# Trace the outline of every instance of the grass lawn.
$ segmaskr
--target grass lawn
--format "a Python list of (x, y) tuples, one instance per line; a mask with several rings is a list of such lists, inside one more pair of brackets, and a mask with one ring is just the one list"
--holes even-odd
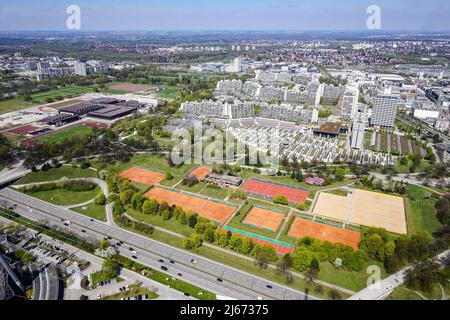
[(423, 231), (430, 235), (441, 226), (440, 222), (436, 219), (436, 211), (434, 207), (434, 204), (436, 200), (433, 196), (428, 199), (424, 199), (424, 194), (428, 192), (432, 193), (425, 189), (415, 185), (408, 185), (408, 195), (406, 198), (405, 205), (407, 222), (408, 232), (414, 234)]
[[(401, 165), (399, 160), (398, 159), (395, 165), (395, 168), (399, 173), (404, 174), (408, 174), (410, 173), (409, 169), (411, 166), (413, 162), (411, 162), (413, 161), (408, 159), (408, 161), (406, 165)], [(431, 165), (430, 164), (429, 161), (425, 160), (421, 160), (419, 164), (416, 168), (415, 173), (420, 172), (421, 172)]]
[[(404, 284), (395, 289), (385, 300), (425, 300), (419, 294), (430, 300), (442, 300), (442, 293), (440, 287), (437, 285), (434, 286), (431, 292), (416, 291), (419, 293), (417, 293), (413, 290), (409, 288)], [(445, 285), (447, 286), (443, 286), (445, 295), (448, 295), (450, 290), (450, 285)]]
[[(328, 262), (320, 262), (320, 271), (318, 277), (318, 279), (338, 286), (343, 287), (356, 292), (361, 290), (366, 287), (367, 280), (370, 275), (366, 273), (366, 268), (369, 265), (380, 265), (375, 262), (368, 262), (367, 266), (362, 270), (358, 272), (354, 271), (349, 271), (338, 269), (332, 264)], [(381, 265), (381, 277), (383, 278), (387, 276), (386, 272), (385, 272), (383, 267)]]
[(16, 98), (9, 99), (0, 101), (0, 114), (8, 113), (14, 111), (19, 110), (33, 106), (33, 102), (27, 102), (25, 101), (21, 98), (16, 97)]
[[(71, 209), (71, 210), (76, 212), (90, 217), (101, 221), (106, 221), (106, 219), (105, 206), (100, 205), (93, 203), (84, 206)], [(87, 208), (84, 211), (83, 208)]]
[[(161, 181), (160, 182), (161, 185), (165, 186), (172, 187), (183, 179), (184, 178), (180, 176), (178, 177), (173, 177), (173, 178), (169, 180), (170, 179), (165, 179)], [(180, 186), (180, 184), (176, 187)]]
[(35, 102), (42, 103), (46, 103), (45, 100), (47, 98), (51, 98), (55, 99), (56, 96), (61, 96), (65, 98), (71, 98), (87, 93), (93, 92), (92, 88), (88, 87), (75, 86), (71, 86), (69, 87), (65, 87), (48, 91), (34, 94), (33, 93), (32, 97)]
[(41, 191), (29, 194), (30, 195), (37, 198), (50, 203), (57, 205), (74, 205), (82, 203), (90, 200), (95, 198), (99, 193), (100, 188), (96, 187), (96, 188), (90, 191), (82, 191), (80, 192), (64, 190), (65, 189), (58, 189), (47, 191)]
[(58, 180), (64, 177), (69, 179), (91, 177), (97, 177), (96, 171), (89, 169), (82, 169), (78, 167), (66, 166), (62, 166), (58, 168), (53, 168), (46, 171), (31, 172), (16, 182), (17, 185), (22, 184), (26, 184), (30, 183), (51, 181)]
[(178, 184), (176, 187), (176, 189), (178, 189), (191, 192), (196, 193), (200, 192), (202, 189), (206, 187), (207, 186), (203, 183), (199, 182), (191, 186), (185, 185), (183, 185), (183, 183)]
[(155, 299), (159, 297), (157, 294), (144, 288), (136, 286), (135, 284), (131, 285), (130, 284), (130, 289), (126, 291), (121, 292), (105, 297), (101, 298), (101, 300), (120, 300), (123, 298), (128, 297), (132, 298), (137, 296), (140, 295), (142, 296), (147, 295), (149, 300), (150, 299)]
[(202, 190), (200, 194), (211, 197), (221, 199), (225, 199), (227, 196), (229, 192), (229, 189), (227, 188), (222, 188), (217, 186), (209, 185), (207, 187)]
[(163, 86), (163, 87), (160, 91), (156, 91), (156, 95), (161, 98), (172, 99), (174, 99), (178, 97), (182, 88), (181, 86)]
[(289, 211), (289, 209), (275, 204), (271, 203), (271, 199), (267, 199), (268, 202), (262, 201), (255, 199), (251, 198), (247, 198), (247, 202), (255, 205), (262, 206), (268, 209), (273, 209), (287, 214)]
[(144, 214), (130, 207), (127, 207), (127, 213), (132, 217), (138, 220), (175, 232), (187, 236), (188, 236), (194, 231), (189, 226), (180, 224), (173, 216), (170, 220), (163, 220), (162, 216), (156, 215), (150, 215)]
[(93, 133), (93, 129), (91, 127), (83, 125), (76, 125), (55, 132), (37, 139), (43, 143), (52, 143), (61, 144), (65, 141), (77, 137), (82, 137), (87, 136)]
[(195, 166), (194, 164), (184, 164), (178, 167), (170, 167), (164, 155), (158, 154), (146, 153), (141, 154), (137, 154), (131, 158), (129, 162), (117, 162), (114, 164), (108, 164), (106, 169), (115, 172), (120, 173), (129, 168), (135, 166), (141, 166), (147, 168), (151, 170), (155, 170), (165, 172), (169, 171), (172, 175), (177, 176), (181, 176), (187, 171)]

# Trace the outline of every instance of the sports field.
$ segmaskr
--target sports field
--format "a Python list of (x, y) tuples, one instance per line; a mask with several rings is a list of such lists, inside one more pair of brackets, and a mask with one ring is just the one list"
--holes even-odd
[(120, 174), (120, 176), (130, 180), (134, 182), (150, 186), (152, 186), (159, 183), (161, 180), (165, 179), (166, 175), (162, 173), (149, 170), (138, 167), (131, 167)]
[(274, 182), (271, 182), (254, 178), (247, 181), (242, 187), (245, 192), (271, 198), (277, 195), (281, 195), (285, 196), (288, 201), (294, 203), (304, 203), (308, 196), (309, 192), (306, 190), (301, 188), (283, 184)]
[(254, 206), (250, 211), (244, 219), (243, 223), (259, 228), (269, 230), (275, 232), (278, 228), (283, 220), (285, 216), (285, 214), (269, 210)]
[(82, 137), (90, 135), (93, 131), (90, 126), (82, 125), (72, 125), (74, 126), (67, 127), (63, 129), (55, 131), (49, 134), (43, 135), (36, 138), (37, 141), (44, 143), (49, 143), (62, 144), (67, 140), (72, 139), (76, 137)]
[(187, 176), (194, 178), (200, 181), (204, 179), (210, 174), (212, 173), (212, 169), (207, 167), (200, 166), (196, 168)]
[(171, 206), (174, 205), (180, 207), (185, 211), (195, 212), (201, 216), (220, 223), (226, 222), (236, 209), (236, 205), (229, 204), (216, 200), (211, 200), (205, 197), (196, 196), (169, 189), (159, 187), (155, 187), (145, 193), (145, 197), (156, 200), (160, 202), (165, 201)]
[(344, 221), (351, 223), (368, 226), (385, 228), (387, 230), (399, 234), (406, 234), (407, 232), (405, 215), (404, 202), (402, 197), (375, 192), (357, 189), (353, 189), (347, 196), (342, 196), (321, 192), (313, 211), (314, 214)]
[(289, 231), (288, 235), (295, 238), (300, 238), (308, 236), (314, 238), (333, 243), (342, 243), (355, 249), (356, 250), (358, 249), (358, 245), (360, 238), (360, 233), (350, 230), (335, 227), (325, 224), (307, 220), (300, 218), (296, 217)]

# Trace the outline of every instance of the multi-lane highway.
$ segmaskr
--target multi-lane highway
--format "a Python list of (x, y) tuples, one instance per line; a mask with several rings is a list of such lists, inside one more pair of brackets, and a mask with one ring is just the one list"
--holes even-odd
[[(106, 237), (111, 237), (113, 244), (123, 240), (124, 244), (118, 247), (121, 254), (130, 258), (134, 255), (132, 251), (137, 251), (137, 260), (142, 264), (159, 269), (162, 265), (167, 268), (166, 272), (172, 276), (181, 278), (200, 287), (224, 296), (239, 299), (257, 299), (261, 297), (265, 299), (287, 299), (300, 300), (317, 298), (285, 286), (222, 264), (123, 229), (117, 226), (110, 225), (18, 192), (9, 188), (0, 190), (0, 200), (6, 200), (11, 205), (16, 203), (15, 212), (30, 219), (68, 230), (83, 237), (100, 239)], [(68, 226), (64, 224), (67, 220), (71, 222)]]

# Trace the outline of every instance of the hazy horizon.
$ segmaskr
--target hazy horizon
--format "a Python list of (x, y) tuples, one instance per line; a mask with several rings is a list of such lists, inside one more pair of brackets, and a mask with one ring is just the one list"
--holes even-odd
[(117, 0), (98, 0), (94, 2), (85, 0), (72, 1), (43, 0), (38, 2), (30, 0), (17, 0), (12, 3), (7, 3), (3, 0), (0, 3), (0, 31), (5, 32), (34, 31), (66, 31), (66, 20), (69, 15), (65, 12), (69, 5), (78, 5), (81, 9), (81, 31), (89, 32), (108, 31), (245, 31), (329, 32), (334, 31), (360, 32), (367, 31), (366, 22), (369, 15), (365, 12), (369, 5), (378, 5), (381, 10), (381, 29), (375, 32), (446, 32), (450, 30), (448, 15), (450, 11), (450, 2), (445, 0), (422, 1), (418, 0), (400, 0), (396, 1), (380, 0), (353, 0), (339, 1), (325, 0), (305, 1), (283, 0), (232, 0), (226, 1), (188, 0), (132, 0), (125, 2)]

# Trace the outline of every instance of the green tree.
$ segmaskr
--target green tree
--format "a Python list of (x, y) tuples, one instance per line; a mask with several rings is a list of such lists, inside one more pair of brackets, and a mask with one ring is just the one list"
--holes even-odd
[(273, 197), (273, 202), (277, 204), (288, 205), (289, 203), (286, 197), (283, 195), (278, 194)]
[(133, 208), (136, 209), (141, 209), (143, 204), (144, 199), (141, 193), (139, 192), (135, 192), (132, 197), (131, 202)]
[(253, 247), (253, 243), (251, 239), (252, 238), (246, 237), (245, 236), (242, 240), (241, 245), (240, 243), (239, 251), (244, 254), (248, 254), (252, 251)]
[(95, 203), (95, 204), (99, 205), (103, 205), (101, 206), (105, 205), (106, 201), (106, 198), (104, 194), (102, 193), (96, 198)]
[(195, 213), (191, 213), (188, 218), (188, 225), (190, 228), (194, 228), (197, 222), (198, 216), (199, 215)]
[(187, 221), (186, 214), (183, 210), (179, 216), (178, 221), (179, 219), (180, 224), (185, 225), (187, 224)]

